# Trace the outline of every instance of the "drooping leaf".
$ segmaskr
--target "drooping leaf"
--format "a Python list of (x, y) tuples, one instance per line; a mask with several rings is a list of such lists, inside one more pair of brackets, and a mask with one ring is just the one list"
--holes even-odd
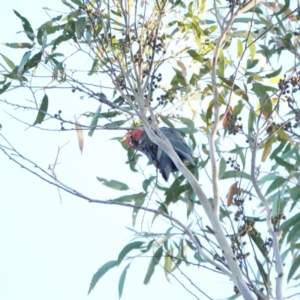
[(2, 54), (0, 54), (4, 60), (10, 68), (12, 70), (16, 69), (15, 68), (15, 65), (9, 58)]
[(224, 77), (220, 76), (219, 75), (219, 79), (231, 88), (233, 89), (234, 93), (241, 97), (243, 99), (247, 101), (248, 101), (248, 96), (246, 91), (242, 89), (237, 85), (234, 83), (232, 79), (228, 79)]
[(108, 180), (104, 178), (97, 177), (98, 181), (102, 182), (102, 184), (113, 189), (122, 191), (123, 190), (127, 190), (130, 188), (127, 185), (122, 182), (115, 180)]
[(171, 250), (168, 250), (165, 257), (164, 268), (165, 275), (168, 281), (168, 276), (172, 268), (172, 258), (171, 258), (173, 255), (173, 248), (169, 249)]
[(296, 223), (294, 227), (290, 230), (288, 235), (287, 238), (287, 243), (289, 244), (293, 244), (298, 241), (299, 241), (300, 235), (300, 222), (299, 222), (297, 223)]
[(265, 162), (272, 150), (273, 139), (269, 138), (268, 138), (266, 142), (265, 141), (264, 149), (261, 160), (263, 162)]
[(277, 177), (271, 184), (268, 189), (267, 188), (266, 195), (267, 195), (275, 190), (276, 190), (282, 186), (287, 180), (286, 178), (282, 177)]
[(71, 0), (71, 1), (79, 6), (82, 5), (82, 1), (80, 0)]
[(194, 131), (195, 127), (193, 120), (189, 119), (190, 118), (180, 117), (179, 120), (183, 123), (188, 126), (191, 131)]
[(253, 41), (251, 37), (249, 37), (248, 40), (248, 45), (250, 45), (250, 48), (249, 46), (251, 60), (253, 60), (255, 56), (256, 52), (256, 44), (251, 42), (253, 42)]
[(95, 130), (95, 128), (97, 125), (99, 117), (99, 115), (101, 111), (101, 106), (100, 104), (93, 116), (90, 126), (91, 128), (89, 132), (88, 133), (88, 134), (91, 138)]
[(47, 94), (45, 94), (42, 100), (42, 101), (38, 114), (34, 123), (33, 122), (33, 126), (37, 124), (41, 124), (44, 119), (48, 109), (48, 98)]
[(113, 199), (113, 201), (124, 202), (130, 202), (135, 201), (135, 202), (137, 201), (141, 203), (140, 205), (142, 205), (147, 194), (148, 193), (137, 193), (139, 194), (135, 194), (123, 196), (119, 197), (120, 198)]
[(243, 45), (240, 39), (238, 39), (237, 42), (237, 51), (238, 49), (237, 53), (238, 57), (241, 57), (243, 52)]
[(93, 289), (97, 283), (101, 278), (104, 275), (111, 269), (114, 267), (115, 267), (119, 264), (118, 263), (115, 259), (115, 261), (110, 261), (106, 263), (101, 267), (98, 270), (93, 276), (92, 278), (88, 292), (89, 295), (90, 293)]
[(248, 123), (248, 134), (252, 133), (254, 128), (254, 123), (256, 119), (256, 115), (254, 111), (254, 110), (251, 109), (249, 112)]
[(146, 253), (147, 252), (152, 248), (153, 244), (155, 241), (156, 240), (153, 240), (149, 242), (146, 248), (147, 249), (141, 250), (142, 253)]
[(292, 262), (292, 265), (289, 271), (287, 281), (288, 279), (288, 283), (292, 277), (293, 277), (295, 273), (298, 269), (300, 265), (300, 255), (298, 255), (296, 259)]
[(10, 87), (11, 83), (12, 82), (7, 82), (9, 83), (4, 84), (2, 88), (0, 90), (0, 96), (2, 94)]
[(135, 249), (140, 249), (145, 243), (141, 241), (137, 241), (130, 243), (125, 246), (121, 251), (119, 254), (118, 259), (118, 265), (120, 264), (127, 254), (131, 251)]
[(219, 179), (222, 178), (226, 170), (227, 164), (224, 158), (222, 157), (220, 162), (219, 173)]
[(156, 179), (156, 176), (150, 176), (149, 178), (144, 180), (142, 184), (144, 191), (147, 192), (149, 186), (152, 182), (152, 181)]
[(239, 115), (242, 110), (244, 106), (242, 101), (240, 100), (239, 100), (237, 105), (234, 106), (233, 111), (233, 115), (235, 116)]
[(275, 71), (268, 74), (266, 74), (266, 78), (273, 78), (277, 76), (281, 73), (282, 69), (282, 65), (278, 70), (275, 70)]
[(144, 279), (144, 284), (148, 284), (149, 283), (152, 276), (154, 274), (155, 268), (158, 265), (163, 253), (163, 248), (162, 246), (158, 248), (150, 262), (147, 272), (147, 273)]
[(286, 170), (290, 172), (298, 168), (293, 164), (289, 163), (285, 160), (277, 156), (274, 158), (277, 164), (282, 166), (286, 168)]
[(175, 126), (171, 123), (173, 122), (169, 122), (171, 121), (166, 117), (162, 115), (159, 115), (160, 119), (169, 127), (171, 128), (175, 128)]
[(281, 224), (280, 228), (282, 231), (282, 237), (281, 241), (283, 241), (285, 237), (291, 228), (293, 227), (300, 222), (300, 213), (299, 213), (295, 215), (294, 216), (287, 220), (282, 224)]
[(14, 13), (21, 19), (24, 30), (28, 38), (32, 41), (34, 40), (34, 33), (32, 28), (29, 22), (26, 18), (22, 16), (15, 10), (14, 9)]
[(28, 70), (37, 66), (41, 61), (43, 53), (42, 52), (38, 52), (40, 53), (35, 54), (26, 64), (24, 68), (27, 70)]
[(255, 260), (258, 267), (260, 273), (262, 277), (264, 284), (267, 285), (268, 283), (268, 277), (267, 273), (264, 268), (262, 264), (255, 255)]
[(76, 34), (78, 39), (81, 39), (82, 35), (83, 36), (86, 25), (86, 18), (84, 17), (80, 18), (75, 22), (75, 28)]
[(23, 74), (24, 67), (25, 65), (28, 61), (31, 54), (31, 51), (29, 51), (25, 53), (22, 58), (20, 64), (19, 64), (17, 73), (19, 74)]
[(268, 253), (267, 253), (265, 248), (264, 246), (264, 242), (259, 233), (254, 227), (250, 233), (250, 236), (251, 238), (266, 260), (269, 261)]
[(199, 54), (194, 50), (188, 50), (187, 52), (194, 60), (202, 63), (203, 62), (204, 62), (203, 56)]
[(120, 299), (121, 299), (123, 292), (124, 285), (127, 273), (127, 271), (129, 268), (131, 263), (129, 263), (124, 269), (120, 277), (118, 286), (119, 298)]

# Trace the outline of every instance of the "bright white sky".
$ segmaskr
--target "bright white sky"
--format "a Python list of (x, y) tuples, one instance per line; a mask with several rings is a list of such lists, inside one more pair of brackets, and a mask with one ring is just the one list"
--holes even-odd
[[(85, 201), (62, 192), (62, 205), (57, 189), (17, 166), (1, 154), (0, 191), (0, 299), (11, 300), (27, 299), (34, 300), (47, 300), (118, 299), (118, 279), (127, 262), (105, 275), (88, 298), (87, 293), (91, 278), (98, 268), (108, 261), (116, 259), (120, 250), (130, 241), (131, 233), (123, 227), (131, 227), (131, 209), (121, 208), (116, 206), (89, 204)], [(22, 154), (45, 168), (55, 160), (58, 147), (70, 142), (61, 152), (59, 160), (61, 164), (57, 168), (57, 174), (61, 181), (87, 195), (102, 200), (117, 197), (122, 195), (103, 186), (96, 180), (96, 176), (123, 181), (140, 192), (141, 175), (133, 174), (125, 164), (126, 154), (117, 142), (108, 140), (115, 136), (122, 136), (124, 132), (96, 132), (92, 138), (85, 136), (84, 154), (80, 154), (75, 132), (54, 133), (31, 129), (25, 131), (26, 126), (13, 120), (5, 112), (11, 110), (2, 103), (0, 111), (0, 122), (3, 126), (2, 133)], [(162, 269), (157, 268), (156, 272), (148, 286), (142, 284), (150, 258), (136, 259), (128, 271), (122, 299), (126, 300), (179, 299), (195, 299), (171, 278), (171, 285), (166, 281)], [(0, 17), (2, 26), (0, 28), (0, 42), (28, 42), (23, 34), (15, 34), (22, 29), (21, 22), (13, 12), (13, 8), (29, 20), (34, 29), (49, 19), (41, 7), (50, 7), (59, 11), (67, 11), (67, 7), (58, 0), (29, 0), (25, 1), (11, 0), (1, 6)], [(195, 284), (209, 293), (214, 300), (218, 296), (227, 298), (231, 293), (232, 287), (228, 279), (224, 277), (218, 277), (213, 280), (203, 269), (189, 267)], [(72, 105), (82, 105), (79, 94), (60, 91), (49, 95), (50, 101), (49, 108), (53, 114), (56, 109), (62, 109), (64, 113), (72, 100)], [(0, 51), (18, 64), (24, 52), (1, 46)], [(1, 95), (1, 99), (8, 100), (30, 98), (25, 90), (19, 90), (12, 94)], [(32, 124), (36, 115), (20, 111), (18, 116), (24, 116)], [(227, 292), (217, 290), (220, 282), (229, 287)], [(89, 109), (96, 111), (97, 107), (94, 102)], [(190, 287), (189, 283), (185, 282), (186, 287)], [(87, 62), (87, 68), (92, 63)], [(32, 115), (32, 120), (27, 118)]]

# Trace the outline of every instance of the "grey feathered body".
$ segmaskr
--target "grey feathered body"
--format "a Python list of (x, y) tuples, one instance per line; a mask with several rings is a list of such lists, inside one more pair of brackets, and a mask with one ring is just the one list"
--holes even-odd
[[(152, 163), (159, 169), (161, 174), (165, 181), (168, 181), (170, 173), (173, 172), (178, 171), (178, 169), (170, 158), (162, 149), (152, 142), (145, 132), (141, 136), (139, 143), (138, 149), (146, 155), (151, 163)], [(188, 146), (179, 131), (175, 129), (164, 127), (160, 128), (160, 129), (164, 135), (168, 138), (175, 151), (183, 162), (188, 161), (194, 167), (196, 166), (193, 159), (193, 155), (192, 151)]]

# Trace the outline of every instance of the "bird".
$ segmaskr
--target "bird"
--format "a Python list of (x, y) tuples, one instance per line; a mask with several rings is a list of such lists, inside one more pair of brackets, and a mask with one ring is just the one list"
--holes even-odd
[[(179, 171), (171, 159), (159, 146), (152, 142), (146, 133), (144, 129), (135, 129), (128, 131), (124, 139), (124, 143), (129, 147), (136, 150), (140, 151), (147, 156), (149, 160), (160, 172), (164, 180), (167, 182), (169, 178), (171, 172)], [(186, 143), (182, 135), (177, 129), (173, 128), (162, 127), (160, 130), (168, 139), (173, 147), (175, 151), (180, 158), (182, 162), (188, 161), (192, 167), (196, 167), (194, 162), (193, 155), (192, 151)]]

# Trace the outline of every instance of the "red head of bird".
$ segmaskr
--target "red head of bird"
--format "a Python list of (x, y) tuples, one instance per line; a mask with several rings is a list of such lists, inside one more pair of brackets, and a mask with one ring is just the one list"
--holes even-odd
[(133, 149), (137, 149), (139, 144), (139, 141), (141, 137), (144, 133), (146, 131), (138, 129), (137, 129), (135, 130), (129, 130), (126, 135), (124, 142), (126, 145)]

